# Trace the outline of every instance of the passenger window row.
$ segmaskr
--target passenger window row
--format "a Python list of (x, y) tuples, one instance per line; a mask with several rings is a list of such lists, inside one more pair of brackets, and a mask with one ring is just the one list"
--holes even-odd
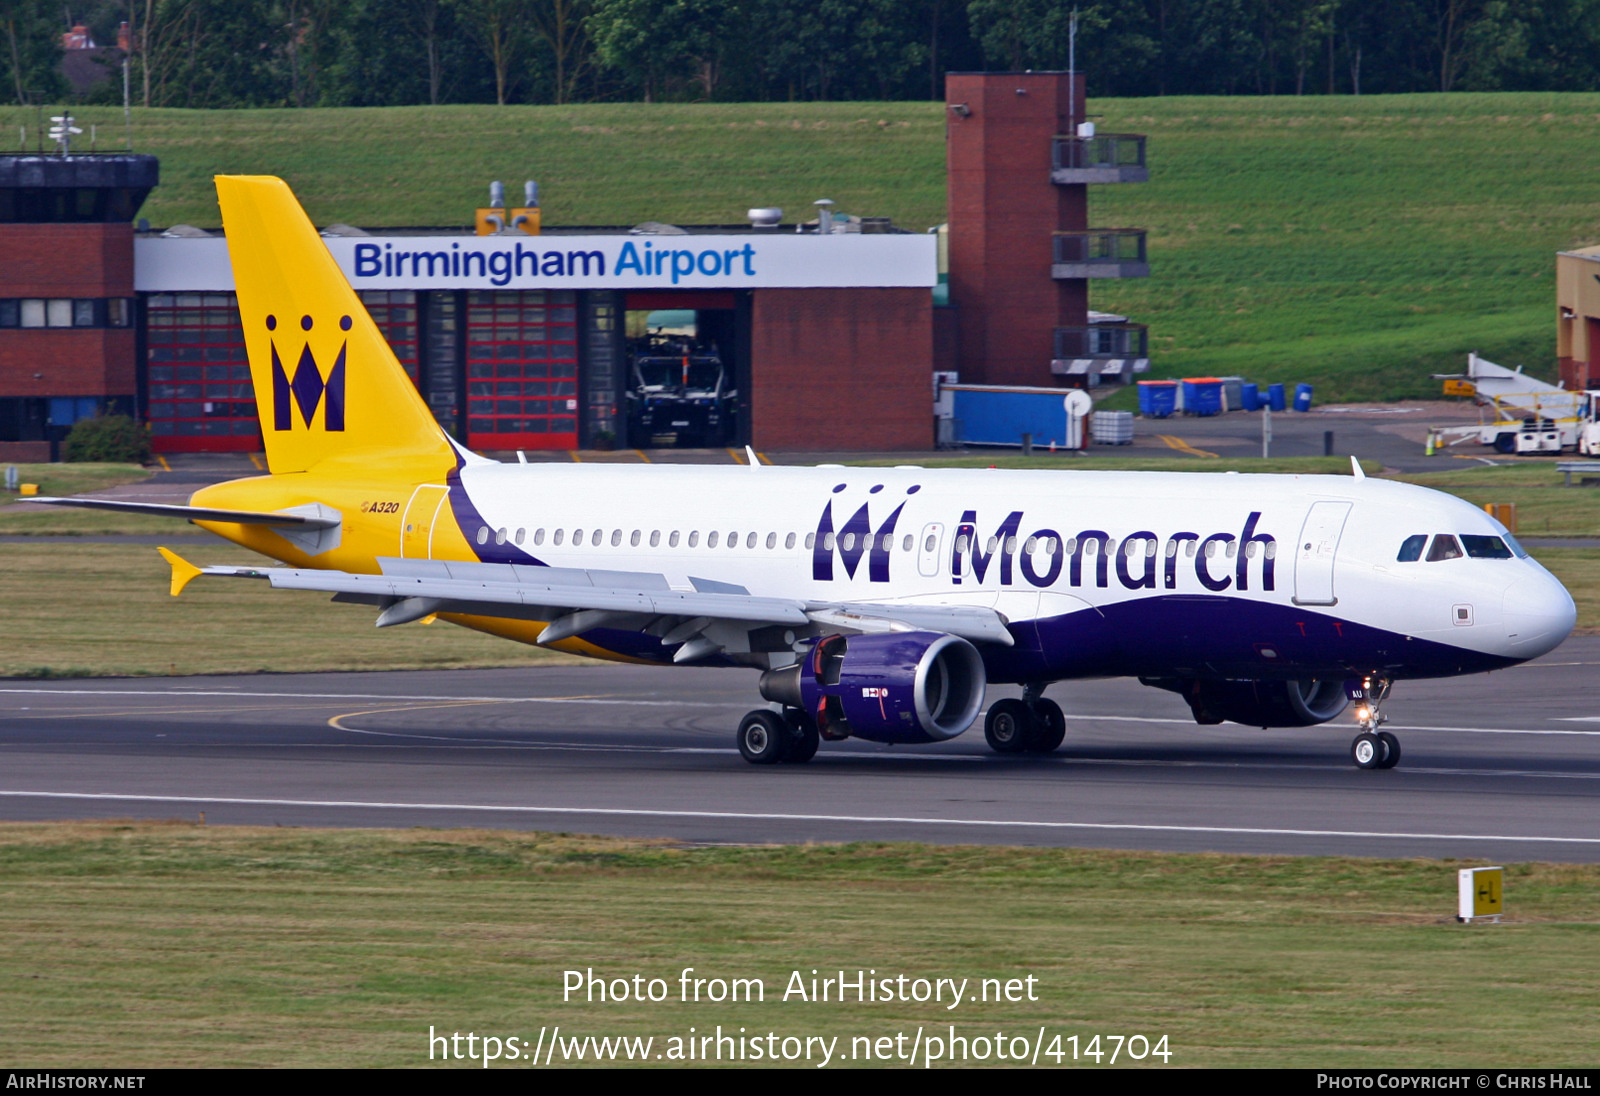
[[(549, 532), (549, 543), (556, 548), (568, 544), (572, 547), (608, 545), (621, 548), (625, 537), (629, 547), (661, 548), (664, 539), (667, 548), (678, 548), (682, 542), (688, 548), (700, 548), (702, 534), (697, 530), (688, 532), (686, 537), (676, 530), (664, 535), (659, 529), (645, 533), (637, 528), (630, 533), (620, 529), (605, 530), (565, 529), (557, 528)], [(720, 531), (710, 531), (704, 537), (705, 548), (712, 549), (724, 544), (728, 549), (756, 549), (759, 543), (769, 550), (778, 549), (779, 533), (769, 531), (764, 538), (756, 532), (745, 533), (731, 532), (724, 538)], [(846, 533), (840, 536), (828, 532), (823, 538), (824, 549), (831, 551), (837, 546), (846, 551), (856, 550), (858, 543), (862, 551), (894, 549), (894, 534), (864, 534)], [(526, 528), (496, 530), (481, 525), (475, 539), (480, 546), (492, 541), (497, 545), (503, 545), (509, 540), (521, 547), (530, 539)], [(539, 547), (546, 543), (547, 529), (539, 528), (532, 532), (531, 545)], [(783, 537), (782, 547), (786, 550), (794, 550), (800, 538), (791, 531)], [(900, 551), (911, 552), (915, 546), (915, 536), (906, 533), (900, 540)], [(807, 533), (803, 541), (806, 550), (814, 549), (817, 534)], [(936, 546), (936, 538), (929, 536), (927, 550), (931, 552)]]
[(1486, 559), (1526, 558), (1527, 552), (1508, 533), (1504, 538), (1491, 535), (1469, 535), (1435, 534), (1430, 545), (1428, 535), (1418, 534), (1406, 537), (1397, 554), (1397, 562), (1415, 562), (1423, 558), (1423, 546), (1427, 545), (1426, 562), (1435, 562), (1464, 557)]
[[(1110, 556), (1120, 554), (1131, 557), (1163, 554), (1168, 557), (1177, 556), (1180, 540), (1169, 540), (1163, 552), (1159, 549), (1157, 539), (1134, 536), (1119, 543), (1114, 537), (1105, 539), (1104, 555)], [(1029, 554), (1053, 554), (1060, 543), (1055, 537), (1028, 537), (1021, 545), (1023, 552)], [(1209, 559), (1221, 554), (1234, 559), (1238, 551), (1237, 543), (1231, 541), (1223, 545), (1215, 540), (1205, 544), (1205, 554)], [(1277, 553), (1277, 543), (1266, 543), (1264, 554), (1260, 543), (1253, 541), (1245, 546), (1245, 557), (1253, 559), (1262, 553), (1266, 559), (1274, 559)], [(963, 534), (955, 540), (956, 553), (965, 554), (972, 548), (975, 539)], [(1078, 538), (1067, 538), (1061, 547), (1066, 555), (1075, 555), (1080, 547)], [(1099, 539), (1087, 538), (1081, 545), (1084, 555), (1093, 555), (1098, 551)], [(1002, 546), (998, 537), (991, 535), (984, 544), (984, 555), (992, 554)], [(1016, 554), (1019, 539), (1013, 535), (1006, 538), (1003, 547), (1005, 554)], [(1182, 542), (1186, 556), (1194, 557), (1198, 550), (1198, 540), (1190, 539)]]

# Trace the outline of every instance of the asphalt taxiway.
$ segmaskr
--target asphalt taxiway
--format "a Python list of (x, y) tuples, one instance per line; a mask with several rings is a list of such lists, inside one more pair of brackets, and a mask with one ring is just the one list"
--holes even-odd
[(0, 682), (0, 819), (205, 818), (211, 824), (491, 827), (657, 836), (716, 843), (901, 840), (1256, 852), (1598, 861), (1600, 850), (1600, 637), (1576, 637), (1540, 661), (1488, 675), (1398, 685), (1387, 709), (1405, 755), (1394, 771), (1358, 771), (1348, 761), (1349, 715), (1322, 727), (1287, 730), (1195, 726), (1178, 697), (1128, 681), (1065, 683), (1050, 690), (1069, 714), (1069, 738), (1053, 757), (1001, 757), (988, 753), (979, 727), (948, 743), (912, 747), (828, 742), (810, 764), (764, 768), (745, 764), (732, 745), (733, 728), (755, 701), (754, 675), (745, 671), (600, 665), (510, 670)]

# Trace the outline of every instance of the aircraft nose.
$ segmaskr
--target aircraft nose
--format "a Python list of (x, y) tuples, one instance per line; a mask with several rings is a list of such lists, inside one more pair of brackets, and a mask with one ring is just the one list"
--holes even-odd
[(1503, 612), (1510, 654), (1525, 659), (1534, 658), (1553, 649), (1566, 639), (1576, 623), (1576, 605), (1567, 590), (1555, 577), (1539, 569), (1519, 577), (1504, 593)]

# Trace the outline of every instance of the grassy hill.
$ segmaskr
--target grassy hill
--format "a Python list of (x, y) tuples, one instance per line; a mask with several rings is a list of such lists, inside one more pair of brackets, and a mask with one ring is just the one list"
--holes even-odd
[[(1102, 130), (1149, 133), (1151, 183), (1094, 188), (1092, 221), (1150, 229), (1151, 279), (1095, 286), (1092, 304), (1151, 324), (1154, 374), (1241, 373), (1259, 380), (1311, 381), (1323, 400), (1415, 397), (1438, 392), (1428, 373), (1457, 368), (1469, 349), (1547, 375), (1553, 372), (1553, 252), (1600, 240), (1600, 95), (1509, 93), (1378, 97), (1102, 99), (1089, 102)], [(548, 223), (736, 222), (751, 205), (779, 204), (793, 215), (821, 196), (918, 230), (944, 220), (944, 111), (931, 103), (612, 105), (209, 112), (135, 111), (135, 146), (163, 157), (163, 182), (143, 211), (155, 223), (219, 223), (209, 175), (219, 172), (275, 172), (292, 182), (315, 221), (381, 225), (466, 223), (490, 180), (540, 179)], [(82, 113), (111, 143), (122, 140), (121, 112), (99, 108)], [(31, 110), (0, 116), (0, 135), (33, 123)]]

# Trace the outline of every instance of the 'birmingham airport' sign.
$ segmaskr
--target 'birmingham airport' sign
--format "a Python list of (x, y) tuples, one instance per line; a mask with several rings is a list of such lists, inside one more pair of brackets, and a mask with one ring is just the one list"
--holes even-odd
[[(931, 287), (937, 283), (937, 238), (928, 234), (845, 234), (824, 236), (777, 233), (761, 234), (487, 236), (408, 235), (325, 238), (324, 242), (354, 288), (426, 290), (473, 289), (734, 289), (837, 287)], [(226, 241), (223, 237), (140, 237), (135, 240), (135, 289), (141, 292), (230, 291), (234, 286)]]

